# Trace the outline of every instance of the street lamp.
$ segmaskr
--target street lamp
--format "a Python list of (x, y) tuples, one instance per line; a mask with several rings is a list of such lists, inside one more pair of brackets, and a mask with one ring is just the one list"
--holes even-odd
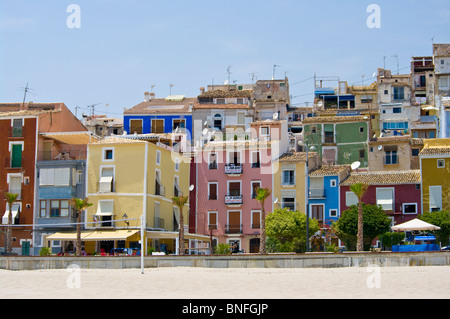
[(313, 146), (309, 147), (309, 144), (307, 140), (305, 142), (301, 141), (298, 142), (298, 145), (304, 147), (305, 150), (306, 148), (306, 155), (305, 176), (305, 184), (306, 190), (305, 194), (306, 210), (306, 252), (310, 251), (309, 236), (309, 184), (308, 177), (309, 171), (308, 164), (309, 160), (309, 156), (308, 152), (311, 151), (315, 151), (316, 148)]

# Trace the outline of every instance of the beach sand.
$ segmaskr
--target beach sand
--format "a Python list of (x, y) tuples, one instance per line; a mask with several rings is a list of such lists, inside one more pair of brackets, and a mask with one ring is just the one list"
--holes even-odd
[(112, 270), (96, 269), (75, 269), (70, 272), (66, 269), (50, 270), (18, 271), (0, 270), (0, 299), (47, 299), (85, 298), (94, 299), (114, 298), (125, 299), (266, 299), (307, 299), (312, 298), (329, 299), (342, 299), (357, 298), (361, 299), (394, 298), (427, 298), (450, 299), (450, 266), (422, 266), (420, 267), (395, 267), (369, 268), (365, 267), (316, 269), (308, 268), (282, 269), (276, 268), (230, 268), (224, 269), (179, 267), (169, 268), (146, 268), (143, 275), (139, 269)]

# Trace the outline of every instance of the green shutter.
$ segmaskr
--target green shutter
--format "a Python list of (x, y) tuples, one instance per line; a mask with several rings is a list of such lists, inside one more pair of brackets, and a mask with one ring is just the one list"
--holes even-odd
[(14, 168), (18, 168), (22, 167), (22, 145), (20, 144), (15, 144), (13, 145), (12, 146), (11, 167)]

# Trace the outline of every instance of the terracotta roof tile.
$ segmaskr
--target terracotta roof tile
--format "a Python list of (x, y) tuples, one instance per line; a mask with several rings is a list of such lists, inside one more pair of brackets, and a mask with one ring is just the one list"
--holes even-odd
[[(285, 153), (280, 156), (278, 160), (280, 162), (299, 162), (301, 161), (306, 162), (306, 152), (294, 152), (292, 153)], [(318, 154), (315, 152), (308, 152), (308, 156), (310, 159), (315, 157)]]
[(417, 184), (421, 182), (421, 177), (420, 170), (409, 170), (405, 171), (376, 171), (360, 173), (351, 173), (347, 179), (340, 184), (346, 186), (352, 185), (358, 183), (363, 183), (371, 185), (383, 185), (406, 184)]
[(369, 118), (365, 116), (321, 116), (317, 117), (307, 117), (307, 118), (303, 120), (303, 124), (318, 123), (327, 123), (348, 122), (356, 122), (369, 121)]
[(330, 166), (323, 166), (320, 168), (310, 173), (310, 176), (322, 176), (337, 175), (344, 171), (348, 170), (350, 173), (351, 167), (350, 169), (350, 165), (332, 165)]
[(196, 98), (185, 98), (181, 101), (175, 100), (168, 100), (164, 98), (154, 98), (147, 102), (145, 101), (138, 104), (131, 108), (124, 111), (124, 115), (135, 114), (150, 114), (185, 113), (190, 113), (189, 105), (193, 105), (198, 102)]

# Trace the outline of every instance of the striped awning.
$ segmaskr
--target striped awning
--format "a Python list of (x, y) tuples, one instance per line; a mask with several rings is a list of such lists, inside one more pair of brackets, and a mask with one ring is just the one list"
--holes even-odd
[[(119, 240), (126, 240), (127, 238), (132, 236), (139, 232), (139, 230), (116, 230), (108, 231), (85, 231), (81, 232), (81, 241), (98, 241)], [(77, 240), (77, 232), (58, 232), (46, 237), (48, 240), (52, 240), (71, 241)]]

